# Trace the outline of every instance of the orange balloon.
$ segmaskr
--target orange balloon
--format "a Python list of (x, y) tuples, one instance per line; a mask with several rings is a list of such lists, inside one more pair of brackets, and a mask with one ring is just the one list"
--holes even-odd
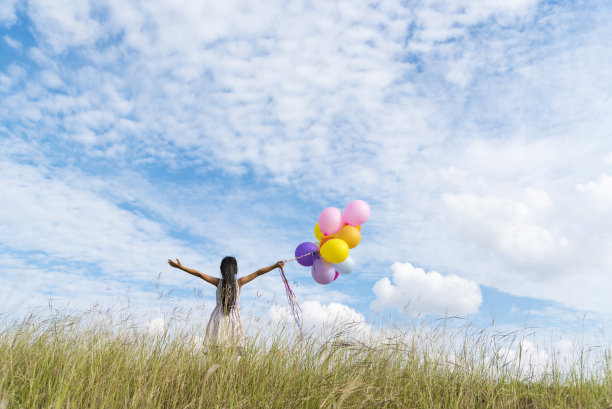
[(335, 237), (333, 236), (326, 236), (320, 241), (319, 248), (320, 248), (327, 242)]
[(356, 227), (360, 232), (361, 230), (361, 225), (354, 226), (350, 225), (345, 222), (344, 225), (345, 226), (349, 226)]
[(361, 238), (361, 234), (358, 228), (354, 226), (347, 225), (342, 228), (339, 232), (335, 234), (335, 237), (342, 240), (346, 242), (350, 249), (356, 247), (359, 243)]

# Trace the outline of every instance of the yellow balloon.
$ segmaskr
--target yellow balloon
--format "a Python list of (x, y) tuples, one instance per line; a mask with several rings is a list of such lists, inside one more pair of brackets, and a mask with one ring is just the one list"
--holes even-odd
[(320, 249), (320, 253), (323, 258), (327, 261), (331, 263), (340, 263), (346, 260), (349, 254), (349, 249), (348, 245), (345, 241), (335, 238), (325, 242)]
[(319, 227), (319, 226), (318, 222), (315, 226), (314, 230), (314, 234), (318, 241), (320, 241), (324, 238), (324, 234), (321, 231)]
[(357, 227), (346, 225), (339, 232), (335, 234), (335, 237), (339, 239), (344, 240), (351, 249), (355, 247), (359, 244), (361, 237), (360, 231)]

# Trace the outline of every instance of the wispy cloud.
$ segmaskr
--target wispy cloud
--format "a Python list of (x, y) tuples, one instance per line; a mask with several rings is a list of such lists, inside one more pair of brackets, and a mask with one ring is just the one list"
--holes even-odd
[(13, 24), (17, 18), (16, 13), (16, 9), (17, 4), (21, 1), (17, 0), (8, 0), (1, 3), (0, 6), (0, 23), (5, 24)]
[(23, 46), (22, 46), (21, 42), (18, 41), (8, 35), (4, 35), (3, 39), (6, 43), (8, 45), (13, 48), (17, 50), (21, 50)]

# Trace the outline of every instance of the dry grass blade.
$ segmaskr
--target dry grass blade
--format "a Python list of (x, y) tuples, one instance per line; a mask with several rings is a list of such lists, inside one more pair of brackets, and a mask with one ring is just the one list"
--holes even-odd
[(345, 400), (357, 387), (360, 382), (360, 377), (355, 377), (357, 378), (352, 379), (349, 383), (345, 388), (340, 397), (336, 403), (336, 408), (340, 409), (342, 406)]
[(203, 379), (204, 384), (212, 374), (219, 369), (223, 367), (222, 366), (218, 364), (213, 364), (206, 372)]

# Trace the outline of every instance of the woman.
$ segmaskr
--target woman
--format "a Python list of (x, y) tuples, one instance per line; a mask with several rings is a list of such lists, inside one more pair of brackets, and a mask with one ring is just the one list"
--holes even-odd
[(239, 303), (240, 293), (242, 286), (276, 268), (284, 267), (284, 262), (280, 261), (268, 267), (262, 268), (246, 276), (236, 279), (238, 271), (236, 258), (227, 256), (221, 262), (220, 267), (222, 279), (213, 277), (182, 265), (178, 259), (175, 261), (168, 259), (169, 265), (182, 270), (199, 278), (217, 287), (216, 294), (216, 307), (212, 313), (206, 329), (206, 340), (214, 345), (223, 344), (236, 348), (238, 355), (242, 355), (244, 347), (244, 331)]

